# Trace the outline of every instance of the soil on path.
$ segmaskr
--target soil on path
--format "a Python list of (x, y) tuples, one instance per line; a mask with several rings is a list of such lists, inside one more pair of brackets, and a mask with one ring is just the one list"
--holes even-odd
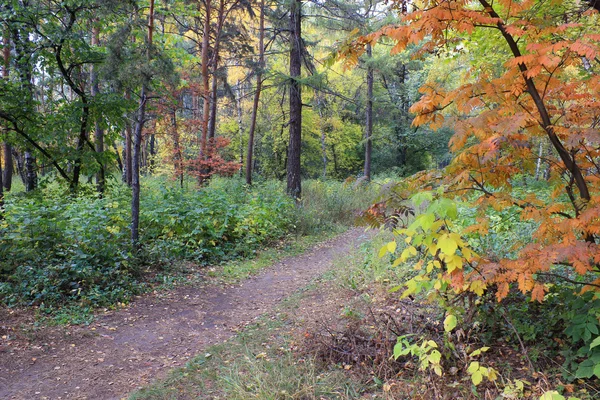
[(4, 339), (0, 339), (0, 399), (121, 399), (133, 390), (164, 376), (169, 369), (183, 365), (192, 357), (211, 345), (225, 340), (262, 314), (268, 311), (284, 298), (306, 285), (313, 279), (329, 269), (340, 256), (352, 250), (366, 236), (361, 229), (354, 229), (336, 238), (316, 246), (304, 255), (288, 258), (234, 287), (207, 285), (179, 288), (161, 297), (149, 295), (135, 301), (130, 307), (103, 316), (90, 326), (64, 329), (26, 343)]

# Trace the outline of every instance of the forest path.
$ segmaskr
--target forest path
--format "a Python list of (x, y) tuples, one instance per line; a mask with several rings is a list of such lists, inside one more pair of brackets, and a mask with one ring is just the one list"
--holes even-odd
[(213, 284), (182, 287), (169, 292), (163, 296), (149, 295), (136, 300), (127, 308), (101, 316), (90, 326), (68, 328), (40, 340), (36, 338), (25, 346), (5, 341), (5, 346), (0, 346), (0, 399), (122, 399), (135, 389), (162, 377), (172, 368), (183, 365), (191, 358), (211, 345), (224, 341), (253, 320), (271, 309), (284, 298), (307, 285), (312, 280), (332, 267), (335, 261), (352, 250), (367, 237), (363, 230), (357, 228), (316, 246), (303, 255), (287, 258), (238, 285), (225, 287)]

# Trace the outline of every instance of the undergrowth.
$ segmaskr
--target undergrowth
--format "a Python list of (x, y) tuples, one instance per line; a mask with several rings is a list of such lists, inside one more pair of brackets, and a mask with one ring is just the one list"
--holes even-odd
[(77, 195), (68, 195), (68, 188), (52, 180), (44, 182), (34, 193), (12, 192), (6, 196), (4, 218), (0, 223), (0, 304), (38, 306), (40, 315), (55, 314), (61, 306), (106, 307), (129, 300), (132, 296), (148, 289), (148, 285), (167, 284), (178, 280), (188, 271), (177, 267), (187, 263), (206, 270), (206, 275), (221, 274), (226, 279), (241, 279), (261, 268), (261, 263), (245, 264), (238, 260), (254, 258), (259, 250), (270, 247), (277, 248), (304, 236), (324, 238), (351, 225), (359, 207), (373, 200), (374, 190), (336, 182), (306, 182), (304, 196), (298, 205), (288, 196), (280, 182), (266, 181), (248, 187), (239, 178), (215, 178), (205, 187), (199, 189), (192, 185), (182, 188), (163, 178), (148, 178), (143, 181), (140, 220), (140, 251), (133, 252), (129, 238), (130, 189), (114, 181), (103, 196), (97, 195), (92, 186), (83, 185)]
[(285, 300), (274, 316), (264, 316), (228, 342), (208, 348), (205, 353), (194, 358), (185, 367), (172, 371), (167, 379), (158, 382), (131, 395), (129, 400), (204, 399), (238, 399), (243, 400), (252, 398), (264, 400), (289, 399), (342, 399), (359, 398), (366, 388), (360, 381), (349, 379), (342, 368), (322, 370), (314, 356), (309, 354), (299, 354), (297, 338), (290, 333), (292, 326), (292, 316), (303, 294), (296, 294)]

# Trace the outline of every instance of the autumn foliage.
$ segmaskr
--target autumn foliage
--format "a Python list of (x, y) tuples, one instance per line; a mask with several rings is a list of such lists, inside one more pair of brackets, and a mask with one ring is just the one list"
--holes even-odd
[[(474, 194), (479, 217), (477, 223), (466, 230), (486, 234), (490, 222), (485, 210), (517, 207), (521, 219), (537, 221), (537, 227), (530, 243), (521, 246), (516, 258), (493, 259), (483, 254), (464, 261), (464, 266), (446, 275), (456, 289), (467, 288), (465, 281), (482, 280), (485, 287), (496, 286), (498, 300), (508, 295), (510, 283), (516, 282), (520, 290), (541, 302), (547, 288), (540, 277), (554, 275), (553, 267), (563, 266), (563, 278), (581, 284), (586, 289), (600, 290), (600, 252), (600, 94), (600, 15), (586, 3), (577, 1), (475, 1), (457, 0), (414, 2), (412, 11), (405, 14), (400, 25), (387, 27), (346, 44), (341, 53), (349, 62), (356, 61), (366, 44), (383, 40), (394, 42), (393, 53), (409, 49), (417, 57), (425, 53), (469, 53), (463, 84), (451, 88), (441, 82), (431, 81), (421, 88), (422, 97), (412, 108), (415, 126), (427, 124), (434, 128), (450, 123), (456, 130), (450, 144), (455, 158), (442, 177), (438, 172), (423, 173), (413, 179), (407, 190), (443, 185), (446, 196), (456, 196), (473, 201)], [(525, 195), (512, 189), (516, 174), (533, 174), (539, 162), (547, 166), (551, 196), (530, 192)], [(477, 45), (487, 45), (488, 52), (478, 54)]]

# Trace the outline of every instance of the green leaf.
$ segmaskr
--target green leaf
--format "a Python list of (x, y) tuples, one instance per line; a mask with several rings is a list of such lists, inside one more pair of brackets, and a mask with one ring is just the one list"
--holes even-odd
[(400, 285), (398, 285), (393, 287), (388, 290), (389, 293), (394, 293), (400, 290), (403, 287)]
[(600, 336), (597, 337), (597, 338), (593, 340), (590, 344), (590, 350), (600, 345)]
[(600, 378), (600, 364), (596, 364), (593, 369), (593, 373), (596, 377)]
[(378, 256), (380, 257), (378, 258), (382, 258), (387, 254), (388, 248), (387, 250), (387, 246), (383, 246), (379, 251)]
[(427, 213), (422, 215), (418, 218), (418, 219), (423, 231), (428, 231), (431, 227), (435, 221), (435, 215), (432, 213)]
[(444, 328), (445, 332), (451, 332), (457, 325), (457, 318), (455, 315), (451, 315), (451, 314), (447, 316), (444, 321)]
[(431, 192), (427, 191), (423, 191), (416, 194), (412, 197), (412, 202), (417, 206), (421, 205), (422, 203), (426, 201), (430, 201), (433, 199), (433, 195)]

